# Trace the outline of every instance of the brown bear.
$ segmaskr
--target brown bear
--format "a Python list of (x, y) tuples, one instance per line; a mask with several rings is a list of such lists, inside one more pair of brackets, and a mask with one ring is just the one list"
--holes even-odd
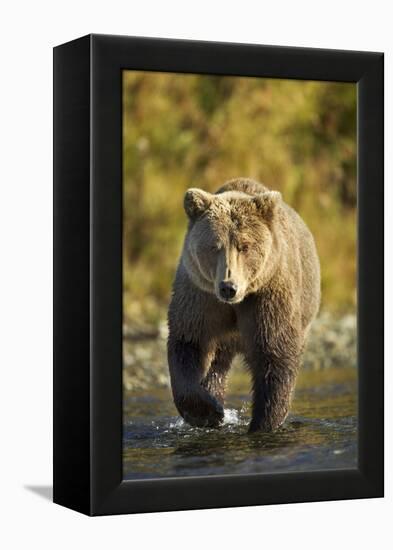
[(249, 431), (273, 431), (282, 425), (288, 413), (298, 371), (302, 352), (310, 325), (318, 311), (320, 302), (320, 266), (314, 240), (308, 228), (298, 214), (283, 201), (280, 193), (250, 179), (240, 178), (229, 181), (213, 194), (194, 188), (185, 192), (184, 207), (189, 219), (189, 225), (175, 279), (169, 313), (168, 359), (174, 402), (184, 420), (194, 426), (218, 427), (223, 420), (226, 378), (235, 354), (242, 353), (252, 378), (252, 416)]

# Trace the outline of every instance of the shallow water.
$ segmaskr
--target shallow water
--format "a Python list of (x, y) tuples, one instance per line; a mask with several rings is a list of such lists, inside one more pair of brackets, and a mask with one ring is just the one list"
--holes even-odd
[(357, 467), (357, 389), (356, 368), (341, 368), (315, 372), (303, 371), (299, 378), (291, 413), (282, 428), (274, 434), (247, 434), (247, 428), (250, 418), (250, 406), (246, 375), (237, 375), (231, 380), (226, 400), (225, 422), (220, 429), (193, 428), (182, 422), (173, 405), (170, 390), (162, 389), (149, 392), (124, 392), (123, 459), (123, 479), (134, 479), (181, 476), (284, 472)]

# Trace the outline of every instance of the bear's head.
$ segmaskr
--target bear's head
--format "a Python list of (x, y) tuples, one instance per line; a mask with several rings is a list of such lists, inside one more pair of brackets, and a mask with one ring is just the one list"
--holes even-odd
[(257, 195), (250, 195), (237, 191), (229, 191), (217, 194), (212, 194), (193, 187), (186, 192), (184, 200), (184, 207), (190, 222), (183, 252), (183, 263), (191, 279), (198, 287), (207, 292), (214, 293), (219, 300), (226, 303), (233, 304), (241, 302), (247, 294), (255, 291), (266, 273), (270, 270), (274, 243), (274, 227), (277, 208), (281, 201), (281, 193), (274, 191), (267, 191)]

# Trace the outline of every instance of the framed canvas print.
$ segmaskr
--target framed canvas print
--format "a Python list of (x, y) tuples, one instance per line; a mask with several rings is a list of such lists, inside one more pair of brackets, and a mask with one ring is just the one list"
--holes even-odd
[(383, 497), (383, 54), (378, 53), (90, 35), (54, 48), (54, 502), (89, 515), (96, 515), (372, 497)]

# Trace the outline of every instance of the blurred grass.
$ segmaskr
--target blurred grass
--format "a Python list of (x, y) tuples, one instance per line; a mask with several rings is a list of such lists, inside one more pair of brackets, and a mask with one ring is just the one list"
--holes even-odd
[(341, 314), (356, 307), (356, 85), (340, 83), (123, 71), (123, 140), (124, 230), (123, 273), (125, 319), (140, 319), (154, 323), (164, 316), (170, 295), (170, 290), (186, 227), (186, 218), (182, 208), (184, 190), (193, 185), (213, 192), (226, 180), (239, 176), (252, 177), (283, 193), (284, 199), (302, 215), (315, 237), (322, 267), (322, 308)]

